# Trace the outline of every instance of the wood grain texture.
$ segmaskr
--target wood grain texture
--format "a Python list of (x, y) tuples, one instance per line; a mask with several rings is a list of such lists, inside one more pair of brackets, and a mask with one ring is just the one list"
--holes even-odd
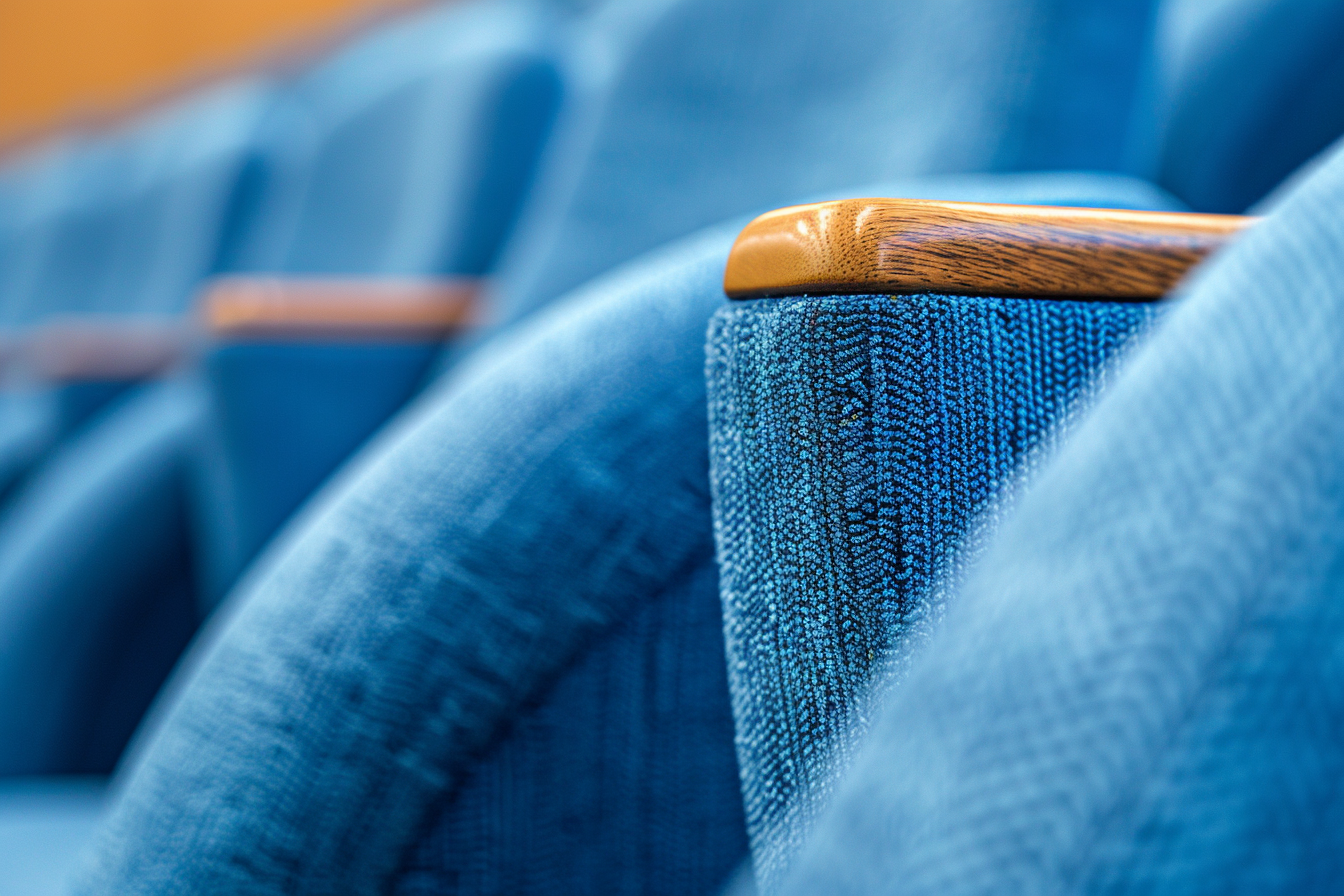
[(201, 314), (207, 334), (220, 339), (264, 338), (437, 339), (470, 325), (475, 319), (480, 282), (466, 278), (437, 280), (361, 278), (325, 279), (228, 277), (215, 281), (203, 296)]
[(725, 272), (724, 291), (733, 299), (812, 294), (913, 293), (1149, 300), (1161, 298), (1197, 263), (1236, 235), (1256, 219), (1239, 216), (864, 198), (785, 208), (759, 217), (743, 230), (732, 249)]

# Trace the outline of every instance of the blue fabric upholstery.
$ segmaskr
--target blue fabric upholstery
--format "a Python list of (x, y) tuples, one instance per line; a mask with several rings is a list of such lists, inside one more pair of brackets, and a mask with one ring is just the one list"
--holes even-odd
[[(508, 830), (535, 808), (529, 800), (501, 803), (498, 788), (515, 786), (488, 766), (472, 781), (476, 761), (518, 718), (517, 763), (560, 763), (564, 754), (529, 756), (548, 747), (547, 721), (580, 712), (618, 740), (651, 732), (646, 755), (668, 775), (648, 782), (641, 818), (668, 816), (673, 838), (698, 829), (705, 857), (658, 850), (659, 829), (601, 828), (601, 818), (561, 819), (586, 833), (600, 826), (612, 865), (596, 877), (626, 891), (625, 871), (639, 869), (645, 887), (661, 878), (662, 860), (694, 858), (700, 869), (668, 869), (668, 880), (711, 891), (745, 849), (719, 630), (703, 623), (715, 594), (708, 506), (701, 343), (730, 233), (679, 262), (660, 264), (598, 290), (564, 315), (548, 316), (468, 364), (391, 429), (289, 536), (276, 547), (220, 623), (224, 634), (191, 663), (192, 679), (138, 758), (86, 891), (376, 891), (394, 886), (408, 860), (407, 889), (428, 872), (471, 857), (409, 855), (437, 810), (457, 791)], [(558, 834), (547, 824), (547, 839), (477, 857), (492, 867), (460, 872), (487, 887), (511, 866), (524, 865), (555, 889), (582, 859), (548, 847)], [(661, 620), (707, 642), (652, 662), (627, 662), (653, 656), (639, 629)], [(608, 764), (569, 754), (576, 763), (552, 773), (598, 802)], [(624, 716), (631, 699), (657, 718), (707, 691), (716, 703), (649, 731)], [(668, 603), (622, 636), (610, 629), (666, 592)], [(437, 824), (440, 843), (473, 834), (467, 817)], [(720, 769), (710, 780), (674, 782), (696, 765)], [(691, 584), (702, 604), (685, 606)], [(687, 800), (691, 786), (715, 790)]]
[[(710, 313), (722, 303), (721, 272), (735, 223), (606, 278), (483, 350), (420, 399), (323, 493), (249, 576), (187, 665), (154, 731), (128, 762), (124, 790), (81, 892), (208, 890), (271, 892), (392, 889), (479, 892), (712, 891), (747, 850), (729, 709), (710, 521), (702, 342)], [(1072, 177), (1052, 193), (1050, 178), (1010, 178), (997, 194), (989, 177), (877, 187), (897, 194), (1016, 199), (1154, 200), (1160, 194), (1127, 180)]]
[[(310, 275), (479, 275), (487, 272), (521, 202), (560, 97), (559, 73), (545, 48), (545, 30), (557, 21), (542, 5), (522, 1), (440, 5), (385, 27), (324, 63), (291, 89), (268, 123), (266, 146), (241, 186), (222, 268), (234, 271)], [(314, 345), (269, 343), (221, 345), (204, 365), (213, 418), (195, 477), (202, 534), (199, 552), (205, 603), (218, 600), (267, 539), (313, 489), (415, 391), (434, 353), (431, 342), (372, 345)]]
[(1068, 169), (1127, 171), (1125, 151), (1135, 113), (1153, 6), (1148, 0), (1102, 2), (946, 0), (937, 4), (864, 0), (839, 4), (825, 0), (705, 2), (635, 0), (608, 5), (573, 49), (570, 71), (575, 97), (545, 160), (537, 191), (504, 255), (497, 301), (501, 318), (515, 318), (641, 252), (719, 221), (847, 185), (918, 174)]
[(91, 841), (104, 803), (103, 780), (91, 778), (48, 779), (11, 780), (0, 783), (0, 893), (4, 896), (58, 896), (64, 892), (76, 857)]
[(1158, 182), (1198, 210), (1239, 212), (1261, 198), (1309, 158), (1344, 134), (1344, 5), (1328, 0), (1165, 0), (1160, 33), (1159, 134)]
[(431, 342), (275, 342), (224, 343), (205, 358), (203, 373), (208, 386), (210, 412), (193, 469), (193, 492), (203, 606), (211, 606), (229, 589), (243, 568), (295, 508), (361, 443), (416, 391), (439, 345)]
[(1338, 782), (1344, 769), (1340, 590), (1344, 527), (1340, 351), (1344, 349), (1344, 155), (1338, 154), (1265, 222), (1205, 269), (1034, 481), (949, 605), (940, 628), (902, 682), (883, 693), (879, 721), (785, 892), (807, 894), (901, 892), (1307, 893), (1331, 893), (1344, 873), (1344, 838)]
[(736, 304), (719, 312), (712, 323), (708, 364), (716, 527), (739, 754), (757, 878), (763, 889), (773, 890), (865, 726), (861, 694), (872, 673), (912, 639), (924, 638), (938, 611), (928, 597), (934, 583), (946, 577), (969, 527), (1088, 385), (1090, 375), (1153, 317), (1155, 306), (1146, 304), (973, 298), (921, 295), (767, 300)]
[[(727, 6), (708, 0), (641, 0), (604, 13), (592, 42), (575, 54), (596, 66), (606, 57), (586, 55), (597, 45), (627, 61), (602, 73), (599, 86), (579, 92), (569, 112), (565, 148), (546, 165), (530, 219), (553, 222), (557, 233), (585, 234), (583, 247), (553, 253), (546, 239), (536, 243), (536, 254), (554, 259), (543, 291), (554, 295), (562, 284), (728, 211), (747, 211), (753, 202), (783, 203), (799, 197), (796, 190), (846, 184), (861, 173), (948, 168), (955, 165), (1004, 168), (1041, 164), (1070, 115), (1079, 132), (1093, 137), (1069, 150), (1071, 164), (1110, 165), (1127, 121), (1150, 9), (1148, 0), (1087, 4), (1037, 0), (1011, 11), (990, 3), (981, 15), (957, 5), (932, 15), (917, 4), (865, 3), (838, 15), (814, 0), (798, 0), (791, 19), (764, 1)], [(203, 466), (197, 493), (217, 496), (198, 502), (207, 536), (198, 552), (206, 566), (207, 602), (218, 594), (285, 510), (275, 498), (299, 496), (298, 484), (319, 481), (328, 471), (320, 465), (355, 447), (364, 434), (332, 414), (324, 425), (329, 452), (312, 455), (302, 478), (281, 463), (282, 452), (229, 455), (228, 445), (256, 444), (266, 434), (236, 433), (205, 456), (218, 462)], [(275, 420), (271, 393), (231, 385), (256, 381), (230, 366), (236, 378), (212, 383), (232, 390), (215, 402), (237, 420)], [(658, 193), (665, 176), (649, 174), (661, 166), (668, 172), (722, 172), (678, 187), (675, 199)], [(754, 131), (781, 137), (803, 120), (822, 143), (757, 139), (736, 145)], [(732, 69), (704, 66), (739, 39), (752, 53), (732, 55)], [(1111, 86), (1090, 105), (1075, 99), (1096, 78)], [(856, 38), (846, 54), (817, 53), (820, 38), (836, 42)], [(925, 43), (948, 40), (972, 56), (932, 54)], [(909, 43), (907, 57), (892, 53), (893, 45), (870, 34), (885, 29), (891, 39)], [(687, 161), (687, 131), (696, 121), (698, 162)], [(611, 216), (602, 231), (587, 230), (599, 208)], [(334, 130), (338, 147), (351, 147), (343, 124)], [(348, 380), (330, 379), (331, 397)], [(655, 132), (649, 128), (662, 117), (671, 124)], [(1099, 35), (1098, 22), (1116, 26)], [(869, 129), (882, 122), (883, 139)], [(583, 273), (570, 263), (582, 255)], [(811, 62), (770, 63), (801, 57)], [(239, 215), (252, 207), (240, 198)], [(761, 33), (759, 22), (777, 23)], [(875, 145), (886, 151), (871, 159)]]
[(184, 310), (201, 279), (214, 268), (228, 206), (239, 174), (253, 148), (258, 124), (270, 98), (270, 88), (262, 82), (245, 81), (222, 86), (118, 131), (74, 143), (49, 165), (35, 165), (36, 184), (25, 187), (21, 211), (7, 217), (2, 241), (16, 240), (18, 244), (0, 252), (23, 262), (0, 280), (0, 321), (10, 325), (33, 322), (63, 312), (170, 314)]
[(92, 421), (84, 435), (59, 449), (41, 471), (20, 487), (0, 518), (0, 630), (6, 633), (0, 657), (0, 771), (3, 775), (108, 772), (198, 622), (189, 557), (185, 466), (191, 446), (191, 433), (204, 414), (198, 391), (178, 382), (147, 387), (144, 395), (128, 395)]

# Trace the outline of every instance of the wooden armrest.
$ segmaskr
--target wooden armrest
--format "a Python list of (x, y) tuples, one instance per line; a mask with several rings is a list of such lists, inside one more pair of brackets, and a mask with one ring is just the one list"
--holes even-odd
[(733, 299), (812, 294), (915, 293), (1147, 300), (1161, 298), (1190, 268), (1256, 220), (1242, 216), (889, 199), (853, 199), (780, 209), (757, 218), (742, 231), (732, 249), (725, 272), (724, 291)]
[(73, 316), (54, 319), (34, 329), (16, 350), (15, 362), (27, 375), (40, 382), (59, 383), (107, 380), (133, 380), (154, 377), (183, 362), (191, 352), (194, 340), (191, 328), (183, 321), (159, 318), (131, 319)]
[(218, 279), (206, 290), (200, 310), (206, 331), (215, 338), (235, 339), (268, 338), (328, 339), (437, 339), (471, 325), (475, 317), (481, 281), (469, 279), (422, 280), (385, 278), (271, 278), (232, 277)]

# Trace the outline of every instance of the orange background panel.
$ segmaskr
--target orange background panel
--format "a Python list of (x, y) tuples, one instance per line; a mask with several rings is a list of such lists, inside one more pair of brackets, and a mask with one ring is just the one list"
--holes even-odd
[(70, 122), (103, 116), (172, 90), (173, 86), (280, 53), (287, 45), (300, 45), (385, 7), (405, 6), (414, 0), (0, 0), (0, 145)]

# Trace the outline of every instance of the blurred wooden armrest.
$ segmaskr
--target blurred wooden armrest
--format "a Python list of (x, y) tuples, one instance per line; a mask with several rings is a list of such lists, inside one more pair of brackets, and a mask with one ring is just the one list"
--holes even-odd
[(200, 304), (200, 315), (206, 335), (215, 339), (438, 340), (471, 326), (477, 319), (481, 280), (466, 278), (432, 279), (357, 277), (347, 278), (229, 277), (216, 280), (207, 287)]

